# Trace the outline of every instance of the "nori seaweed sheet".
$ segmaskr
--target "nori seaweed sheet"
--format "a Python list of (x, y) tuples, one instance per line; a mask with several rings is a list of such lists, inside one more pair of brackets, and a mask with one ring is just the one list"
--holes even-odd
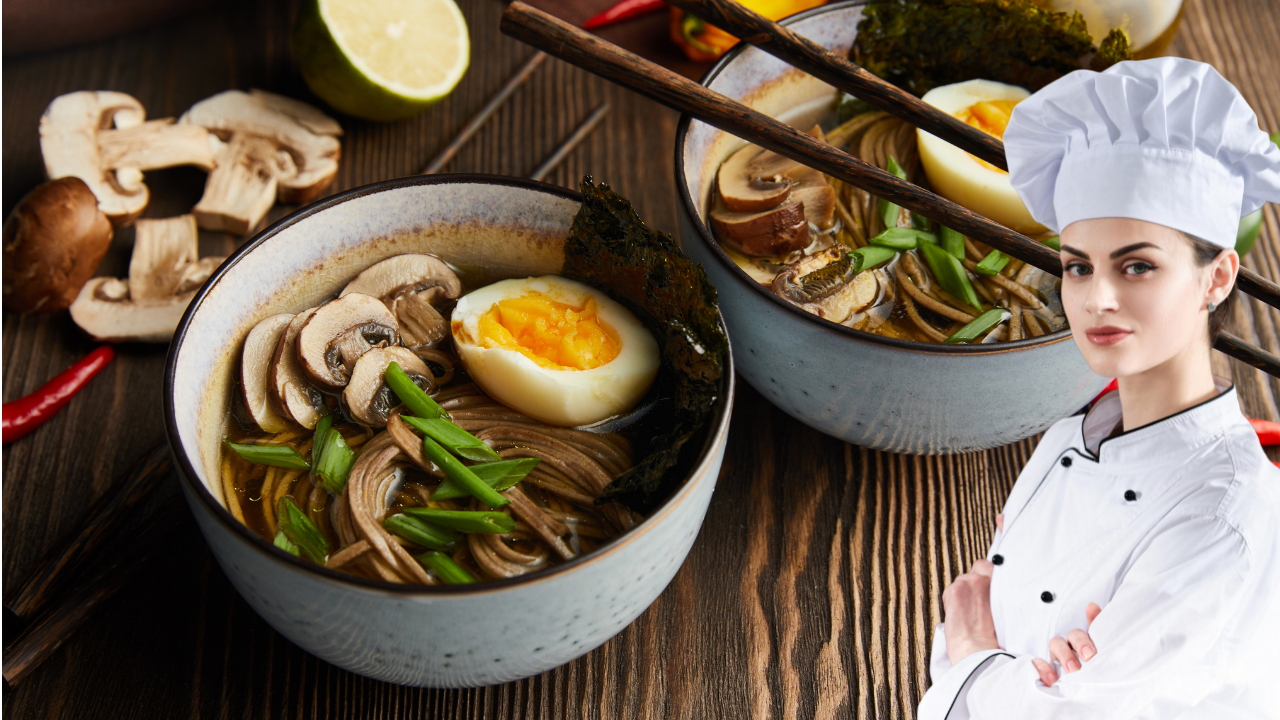
[[(853, 60), (874, 74), (920, 97), (934, 87), (979, 78), (1017, 85), (1033, 92), (1077, 69), (1096, 50), (1082, 15), (1077, 10), (1069, 14), (1044, 10), (1029, 0), (875, 0), (866, 6), (851, 53)], [(1092, 69), (1101, 70), (1130, 56), (1126, 37), (1122, 47), (1112, 33), (1091, 62)]]
[(719, 392), (728, 342), (718, 323), (717, 294), (703, 269), (684, 255), (671, 235), (648, 228), (626, 200), (603, 183), (597, 188), (588, 174), (580, 183), (584, 201), (572, 224), (565, 246), (564, 276), (592, 285), (631, 310), (654, 335), (660, 349), (662, 369), (656, 382), (670, 392), (670, 400), (658, 403), (643, 423), (662, 432), (647, 443), (641, 460), (605, 488), (596, 503), (618, 502), (641, 514), (650, 512), (682, 482), (681, 472), (671, 472), (679, 463), (683, 447), (704, 428)]

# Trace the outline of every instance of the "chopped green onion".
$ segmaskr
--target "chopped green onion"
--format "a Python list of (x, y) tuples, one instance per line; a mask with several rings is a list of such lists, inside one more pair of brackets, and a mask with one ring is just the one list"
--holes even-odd
[(967, 343), (972, 341), (982, 334), (1003, 321), (1010, 314), (1004, 308), (995, 308), (987, 311), (963, 327), (950, 337), (946, 339), (944, 343)]
[(414, 383), (398, 364), (393, 361), (387, 367), (384, 374), (385, 381), (398, 398), (406, 405), (415, 416), (427, 418), (448, 418), (447, 414), (439, 405)]
[(431, 551), (415, 557), (422, 565), (432, 571), (443, 583), (452, 585), (461, 584), (470, 584), (476, 582), (475, 578), (447, 555), (437, 551)]
[(406, 508), (403, 512), (416, 518), (438, 526), (461, 532), (507, 534), (514, 531), (515, 523), (514, 519), (505, 513), (493, 511), (460, 511), (423, 507)]
[(328, 556), (329, 542), (320, 531), (288, 495), (279, 500), (277, 512), (279, 530), (287, 540), (295, 545), (317, 564), (324, 564)]
[(421, 418), (402, 415), (403, 420), (412, 427), (433, 439), (460, 457), (477, 462), (497, 461), (503, 459), (493, 449), (470, 433), (448, 420), (436, 418)]
[(930, 219), (913, 211), (911, 214), (911, 218), (912, 228), (927, 232), (933, 232), (934, 228), (933, 223)]
[(418, 545), (434, 550), (444, 550), (451, 549), (459, 540), (458, 536), (447, 530), (402, 513), (398, 513), (384, 519), (383, 526), (387, 531), (400, 536)]
[(941, 247), (947, 252), (959, 260), (963, 260), (965, 256), (964, 234), (947, 227), (942, 227), (940, 232), (941, 242)]
[(224, 439), (224, 443), (242, 458), (253, 463), (295, 469), (309, 469), (310, 465), (306, 459), (292, 447), (281, 445), (260, 445), (235, 443)]
[(282, 530), (278, 530), (272, 543), (277, 547), (298, 557), (300, 552), (298, 546), (291, 542), (283, 532)]
[[(900, 221), (901, 207), (886, 200), (880, 200), (879, 208), (885, 227), (890, 228), (897, 227)], [(886, 171), (906, 181), (907, 177), (905, 172), (898, 164), (895, 158), (891, 154), (886, 165)]]
[(980, 310), (982, 306), (970, 281), (964, 267), (957, 258), (948, 253), (940, 247), (928, 244), (921, 244), (919, 248), (942, 288), (963, 302), (967, 303)]
[(1010, 257), (997, 250), (991, 250), (976, 267), (977, 272), (985, 275), (992, 276), (999, 274), (1008, 264)]
[(931, 233), (919, 230), (897, 227), (893, 227), (885, 230), (869, 240), (870, 245), (891, 248), (897, 250), (906, 250), (915, 249), (919, 241), (937, 243), (937, 238)]
[[(471, 470), (483, 481), (497, 492), (505, 490), (520, 482), (540, 461), (535, 458), (523, 458), (512, 460), (507, 460), (470, 466)], [(431, 494), (431, 500), (445, 500), (469, 496), (469, 493), (450, 477), (446, 478)]]
[(890, 248), (870, 245), (849, 252), (854, 264), (853, 271), (857, 273), (878, 266), (887, 262), (897, 255), (897, 251)]
[(322, 416), (318, 422), (314, 431), (311, 452), (312, 473), (313, 479), (316, 474), (316, 469), (321, 463), (323, 456), (323, 450), (325, 446), (325, 441), (329, 432), (332, 427), (333, 413)]
[(453, 479), (470, 494), (492, 508), (503, 507), (510, 502), (480, 479), (471, 469), (464, 465), (439, 444), (429, 437), (423, 437), (423, 448), (425, 456), (442, 469), (446, 475)]
[(336, 428), (330, 428), (326, 434), (321, 447), (318, 464), (313, 468), (321, 486), (335, 496), (342, 492), (355, 461), (356, 454)]
[(1057, 251), (1061, 251), (1060, 238), (1057, 234), (1043, 240), (1043, 244)]

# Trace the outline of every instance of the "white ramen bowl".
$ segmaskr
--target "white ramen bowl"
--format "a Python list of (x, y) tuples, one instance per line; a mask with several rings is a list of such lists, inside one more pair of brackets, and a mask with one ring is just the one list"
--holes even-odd
[[(918, 454), (954, 453), (997, 447), (1032, 435), (1087, 404), (1108, 382), (1091, 371), (1067, 330), (1032, 339), (988, 345), (950, 345), (900, 340), (853, 329), (819, 317), (783, 300), (751, 277), (723, 251), (705, 220), (718, 168), (745, 141), (685, 115), (676, 133), (675, 163), (681, 245), (685, 252), (704, 267), (719, 293), (720, 309), (730, 330), (734, 354), (743, 378), (776, 406), (807, 425), (848, 442), (880, 450)], [(759, 49), (743, 44), (726, 54), (703, 79), (701, 84), (775, 118), (828, 102), (834, 112), (835, 89)], [(847, 55), (855, 38), (863, 2), (824, 6), (789, 18), (782, 24), (837, 54)]]
[(581, 200), (577, 193), (541, 183), (495, 176), (442, 175), (390, 181), (352, 190), (295, 212), (246, 243), (218, 270), (192, 301), (170, 347), (165, 382), (166, 429), (184, 494), (219, 565), (252, 608), (286, 638), (320, 658), (361, 675), (401, 684), (431, 687), (473, 687), (509, 681), (540, 673), (583, 655), (621, 631), (654, 601), (682, 565), (700, 528), (722, 464), (732, 402), (734, 376), (731, 357), (702, 447), (682, 486), (636, 528), (589, 555), (529, 575), (472, 586), (409, 586), (365, 579), (323, 568), (279, 550), (236, 520), (225, 507), (218, 475), (220, 444), (228, 419), (228, 400), (244, 337), (257, 321), (275, 313), (300, 311), (334, 296), (360, 269), (400, 253), (432, 253), (462, 268), (483, 267), (498, 278), (558, 273), (563, 263), (563, 242)]

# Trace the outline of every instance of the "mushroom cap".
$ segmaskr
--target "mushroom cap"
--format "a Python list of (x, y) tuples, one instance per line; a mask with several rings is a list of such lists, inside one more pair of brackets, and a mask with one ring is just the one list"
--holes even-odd
[(272, 406), (268, 385), (270, 380), (272, 361), (281, 336), (286, 330), (295, 315), (284, 313), (267, 317), (255, 325), (246, 337), (241, 362), (241, 382), (244, 404), (256, 424), (265, 432), (276, 433), (285, 430), (289, 425), (289, 420), (276, 412)]
[(297, 361), (296, 342), (301, 329), (318, 308), (309, 308), (293, 317), (280, 336), (271, 359), (268, 380), (268, 395), (273, 408), (280, 416), (290, 419), (308, 429), (314, 429), (321, 416), (319, 409), (323, 401), (319, 392), (304, 375)]
[(94, 339), (105, 342), (169, 342), (187, 306), (195, 295), (194, 291), (158, 300), (129, 300), (127, 294), (122, 297), (118, 289), (125, 284), (116, 278), (99, 277), (91, 279), (84, 285), (70, 309), (73, 320)]
[(760, 257), (783, 255), (807, 247), (810, 242), (809, 226), (804, 214), (804, 204), (793, 197), (780, 206), (763, 212), (739, 213), (718, 209), (712, 211), (711, 218), (723, 241), (745, 255)]
[(20, 313), (52, 312), (69, 308), (86, 282), (92, 277), (109, 246), (113, 235), (111, 223), (99, 209), (97, 199), (84, 181), (75, 177), (65, 177), (39, 185), (18, 203), (3, 226), (3, 305)]
[(432, 375), (428, 367), (416, 354), (404, 347), (394, 346), (382, 348), (375, 348), (362, 355), (356, 363), (342, 397), (352, 417), (362, 424), (371, 427), (385, 427), (391, 410), (401, 402), (385, 383), (385, 370), (391, 362), (396, 362), (411, 378), (416, 375), (431, 381)]
[(792, 181), (782, 173), (768, 171), (762, 163), (756, 162), (765, 151), (755, 145), (747, 145), (730, 156), (721, 166), (717, 174), (718, 191), (729, 209), (735, 212), (758, 212), (775, 207), (787, 198), (791, 190)]
[(445, 262), (434, 256), (423, 254), (403, 254), (381, 261), (365, 269), (347, 284), (341, 294), (360, 293), (382, 299), (389, 305), (396, 295), (410, 291), (417, 292), (434, 287), (443, 287), (445, 297), (456, 299), (461, 293), (461, 282)]
[(382, 344), (394, 345), (398, 343), (398, 325), (394, 316), (380, 299), (360, 293), (350, 293), (319, 307), (302, 328), (297, 339), (297, 356), (299, 365), (307, 378), (320, 387), (335, 390), (345, 387), (358, 357), (374, 346)]

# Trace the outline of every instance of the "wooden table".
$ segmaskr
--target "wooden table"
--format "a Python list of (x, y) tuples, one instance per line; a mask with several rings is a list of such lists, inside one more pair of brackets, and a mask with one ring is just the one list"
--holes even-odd
[[(1033, 439), (994, 451), (945, 457), (911, 457), (868, 451), (821, 435), (786, 416), (741, 382), (724, 469), (703, 530), (685, 566), (656, 604), (620, 635), (583, 658), (541, 676), (502, 686), (464, 691), (433, 691), (394, 686), (353, 675), (309, 656), (273, 632), (234, 592), (191, 524), (144, 577), (133, 581), (30, 677), (4, 693), (4, 717), (136, 717), (761, 718), (910, 717), (928, 682), (927, 659), (943, 587), (985, 551), (994, 516), (1035, 444)], [(128, 36), (67, 50), (4, 60), (3, 195), (5, 213), (43, 177), (36, 130), (39, 113), (56, 95), (80, 89), (115, 89), (137, 96), (153, 117), (175, 116), (198, 100), (228, 88), (258, 87), (313, 101), (288, 54), (288, 36), (297, 3), (243, 3), (216, 7)], [(4, 450), (3, 578), (17, 583), (44, 551), (74, 530), (91, 502), (163, 436), (160, 394), (165, 347), (133, 345), (48, 425)], [(651, 225), (674, 232), (677, 206), (672, 178), (675, 113), (551, 59), (446, 169), (525, 175), (602, 100), (613, 106), (605, 122), (548, 180), (570, 186), (588, 172), (629, 196)], [(463, 0), (473, 39), (473, 66), (456, 92), (434, 109), (407, 121), (385, 125), (340, 118), (347, 132), (335, 191), (417, 172), (532, 51), (497, 34), (501, 1)], [(1266, 129), (1280, 129), (1280, 6), (1261, 0), (1190, 0), (1174, 53), (1211, 62), (1244, 93)], [(4, 400), (31, 392), (91, 348), (65, 312), (44, 318), (3, 314)], [(175, 169), (147, 175), (154, 197), (148, 217), (186, 213), (202, 193), (202, 173)], [(1248, 415), (1276, 419), (1280, 382), (1218, 356), (1218, 371), (1233, 376)], [(1273, 352), (1280, 352), (1280, 314), (1247, 300), (1234, 310), (1234, 331)], [(1280, 225), (1276, 206), (1267, 206), (1265, 234), (1245, 263), (1270, 278), (1280, 277)], [(664, 39), (665, 15), (609, 34), (664, 60), (676, 59)], [(131, 231), (120, 232), (100, 273), (119, 276), (127, 269)], [(578, 23), (609, 0), (584, 0), (558, 13)], [(211, 234), (201, 240), (203, 254), (228, 252), (235, 240)], [(272, 220), (293, 209), (276, 207)]]

